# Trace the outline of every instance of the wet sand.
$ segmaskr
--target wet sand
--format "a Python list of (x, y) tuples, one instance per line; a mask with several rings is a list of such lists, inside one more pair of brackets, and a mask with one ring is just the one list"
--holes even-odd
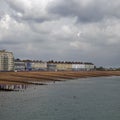
[(77, 72), (69, 71), (61, 71), (59, 72), (0, 72), (0, 84), (30, 84), (43, 85), (48, 82), (53, 81), (51, 82), (60, 81), (72, 79), (82, 78), (91, 77), (109, 76), (120, 76), (120, 71), (81, 71)]

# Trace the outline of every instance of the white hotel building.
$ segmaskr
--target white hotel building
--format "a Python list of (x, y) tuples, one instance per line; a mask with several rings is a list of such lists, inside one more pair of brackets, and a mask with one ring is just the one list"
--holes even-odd
[(13, 71), (14, 69), (14, 57), (12, 52), (8, 52), (4, 50), (0, 50), (0, 71)]
[(72, 70), (79, 71), (80, 70), (85, 71), (83, 70), (87, 71), (94, 70), (95, 66), (94, 64), (90, 63), (76, 63), (78, 62), (72, 64)]

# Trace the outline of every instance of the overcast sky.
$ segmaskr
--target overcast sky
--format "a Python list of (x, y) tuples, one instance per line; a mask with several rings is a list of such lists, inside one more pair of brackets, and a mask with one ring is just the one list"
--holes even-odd
[(120, 66), (120, 0), (60, 0), (0, 0), (0, 49), (5, 49), (14, 53), (15, 58), (27, 59), (40, 60), (53, 60), (80, 61), (91, 62), (98, 66)]

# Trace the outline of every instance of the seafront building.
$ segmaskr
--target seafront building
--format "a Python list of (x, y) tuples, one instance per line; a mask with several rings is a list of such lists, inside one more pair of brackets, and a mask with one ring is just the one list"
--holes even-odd
[(14, 65), (14, 69), (17, 71), (90, 71), (95, 69), (95, 65), (92, 63), (81, 62), (77, 62), (61, 61), (47, 61), (49, 62), (40, 61), (24, 60), (15, 60)]
[(25, 60), (16, 59), (14, 63), (14, 67), (15, 71), (46, 71), (47, 69), (47, 62), (39, 61)]
[(37, 70), (42, 71), (46, 71), (47, 69), (47, 62), (39, 61), (33, 61), (32, 60), (31, 65), (32, 70), (36, 71)]
[(20, 60), (21, 59), (18, 59), (14, 60), (14, 70), (17, 71), (25, 71), (26, 67), (25, 64), (26, 63)]
[(13, 71), (14, 69), (14, 57), (12, 52), (9, 52), (5, 50), (0, 50), (0, 71)]
[(87, 71), (94, 70), (95, 69), (95, 65), (93, 63), (83, 62), (85, 63), (81, 62), (75, 62), (61, 61), (63, 62), (60, 61), (56, 62), (58, 61), (53, 62), (55, 61), (48, 61), (47, 64), (47, 70), (50, 71)]
[(85, 63), (79, 62), (73, 62), (72, 65), (72, 70), (75, 71), (82, 71), (86, 70)]
[(87, 71), (94, 70), (95, 69), (95, 65), (92, 63), (84, 63), (85, 65), (85, 70)]
[(14, 61), (14, 57), (12, 52), (9, 52), (5, 50), (0, 50), (0, 71), (88, 71), (93, 70), (95, 69), (95, 65), (93, 63), (83, 62), (85, 63), (81, 62), (77, 62), (63, 61), (54, 61), (52, 60), (47, 62), (43, 61), (28, 60), (24, 60), (16, 59)]
[(54, 61), (56, 62), (52, 61), (48, 61), (50, 62), (47, 62), (49, 72), (50, 71), (52, 70), (53, 71), (71, 71), (72, 70), (72, 66), (71, 62), (63, 61)]

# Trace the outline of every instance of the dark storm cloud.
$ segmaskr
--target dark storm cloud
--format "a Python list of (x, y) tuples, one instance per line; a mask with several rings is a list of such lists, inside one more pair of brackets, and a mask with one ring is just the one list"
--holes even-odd
[(24, 5), (23, 3), (23, 5), (19, 3), (21, 2), (19, 2), (11, 0), (10, 2), (10, 0), (6, 0), (6, 2), (9, 6), (9, 7), (17, 12), (24, 13), (25, 12)]
[(0, 41), (0, 44), (4, 45), (8, 44), (9, 45), (15, 45), (19, 43), (16, 41), (6, 40), (2, 40), (4, 41)]
[(54, 4), (50, 4), (52, 5), (48, 7), (48, 11), (51, 13), (55, 14), (59, 14), (60, 16), (67, 17), (67, 16), (70, 17), (77, 17), (78, 22), (96, 22), (100, 21), (105, 18), (114, 17), (120, 18), (120, 13), (118, 12), (120, 9), (120, 1), (118, 0), (114, 2), (115, 1), (109, 0), (90, 0), (92, 1), (85, 5), (84, 5), (79, 1), (81, 0), (71, 0), (67, 1), (63, 0), (58, 0), (58, 2), (54, 2)]
[[(6, 1), (6, 2), (12, 12), (11, 11), (11, 16), (16, 20), (19, 22), (24, 22), (41, 23), (46, 21), (50, 21), (56, 17), (53, 16), (46, 13), (44, 15), (42, 11), (41, 13), (41, 8), (38, 7), (36, 8), (35, 9), (33, 5), (32, 8), (30, 2), (31, 4), (31, 1), (28, 1), (28, 0), (24, 2), (22, 1), (24, 0), (20, 1), (16, 1), (12, 0), (13, 1), (7, 0)], [(27, 5), (29, 3), (30, 5)]]
[[(46, 14), (42, 15), (40, 15), (40, 12), (38, 12), (40, 9), (41, 8), (34, 8), (34, 9), (29, 6), (24, 5), (27, 3), (22, 4), (24, 3), (19, 1), (14, 1), (6, 0), (6, 1), (10, 8), (14, 11), (13, 13), (15, 14), (15, 11), (21, 13), (22, 17), (21, 15), (20, 19), (28, 21), (41, 22), (48, 21), (54, 19), (58, 19), (59, 17), (57, 16), (66, 17), (75, 17), (77, 18), (77, 22), (83, 22), (87, 23), (92, 22), (97, 22), (103, 20), (101, 19), (109, 18), (113, 17), (120, 18), (120, 11), (119, 13), (120, 7), (120, 1), (118, 0), (115, 2), (112, 0), (91, 0), (89, 3), (85, 2), (85, 6), (81, 1), (83, 0), (71, 0), (67, 1), (63, 0), (57, 0), (50, 3), (46, 8)], [(19, 17), (14, 15), (15, 19), (16, 18)], [(34, 11), (35, 9), (39, 10), (38, 11)]]

